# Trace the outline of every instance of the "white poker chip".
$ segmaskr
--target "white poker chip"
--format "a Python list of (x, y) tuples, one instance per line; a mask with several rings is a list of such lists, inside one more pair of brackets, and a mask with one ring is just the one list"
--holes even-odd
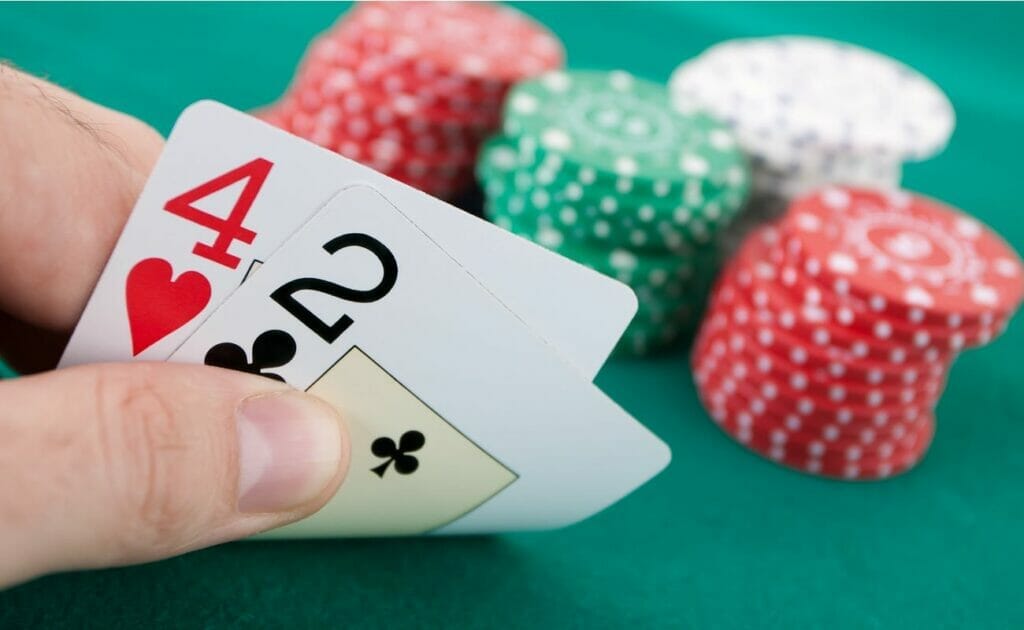
[(785, 198), (793, 198), (799, 196), (828, 184), (839, 184), (876, 189), (892, 189), (900, 187), (902, 168), (899, 163), (880, 159), (872, 160), (854, 160), (838, 159), (829, 162), (829, 167), (816, 170), (809, 167), (803, 170), (779, 170), (766, 163), (753, 170), (751, 183), (753, 192), (757, 195), (780, 195)]
[(811, 37), (788, 36), (725, 41), (677, 68), (669, 82), (675, 106), (682, 111), (706, 109), (731, 125), (743, 147), (755, 157), (776, 165), (790, 163), (796, 169), (807, 157), (840, 154), (882, 157), (890, 161), (922, 160), (940, 152), (946, 145), (956, 123), (953, 107), (941, 89), (925, 76), (894, 59), (851, 44)]

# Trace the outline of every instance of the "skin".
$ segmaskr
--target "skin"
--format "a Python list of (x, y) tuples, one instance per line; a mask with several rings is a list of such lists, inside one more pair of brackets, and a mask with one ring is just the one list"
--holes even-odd
[[(347, 469), (347, 438), (336, 412), (323, 403), (269, 379), (202, 366), (139, 363), (90, 365), (61, 370), (52, 370), (164, 142), (160, 135), (137, 119), (86, 101), (52, 84), (0, 64), (0, 274), (0, 352), (14, 368), (31, 376), (0, 382), (0, 561), (0, 588), (49, 572), (144, 562), (246, 536), (302, 518), (319, 509), (336, 491)], [(239, 501), (240, 453), (239, 416), (260, 408), (262, 427), (274, 424), (266, 409), (324, 420), (337, 442), (322, 452), (329, 463), (299, 483), (275, 487), (273, 496)]]

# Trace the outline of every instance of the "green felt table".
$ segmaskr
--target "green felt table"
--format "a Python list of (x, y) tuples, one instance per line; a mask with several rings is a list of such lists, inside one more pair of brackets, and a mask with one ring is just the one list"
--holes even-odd
[[(1024, 457), (1023, 323), (1019, 321), (996, 344), (961, 357), (938, 409), (938, 434), (929, 455), (913, 473), (883, 483), (853, 484), (821, 480), (779, 468), (744, 451), (723, 436), (700, 410), (684, 354), (650, 361), (612, 361), (597, 379), (603, 388), (671, 445), (675, 460), (663, 474), (614, 507), (579, 525), (558, 531), (472, 538), (236, 543), (145, 566), (47, 577), (0, 594), (0, 627), (55, 625), (254, 625), (587, 627), (652, 626), (745, 627), (1022, 627), (1024, 603), (1020, 593), (1024, 562)], [(784, 33), (818, 34), (860, 43), (908, 61), (946, 88), (958, 110), (958, 130), (945, 154), (906, 169), (905, 184), (968, 209), (1002, 233), (1018, 249), (1024, 248), (1024, 221), (1020, 220), (1021, 150), (1024, 145), (1024, 5), (894, 4), (789, 5), (531, 4), (523, 8), (551, 26), (566, 42), (572, 67), (622, 68), (663, 81), (678, 62), (725, 38)], [(0, 57), (149, 122), (165, 133), (186, 104), (207, 97), (246, 109), (272, 101), (284, 89), (306, 42), (343, 10), (339, 4), (35, 5), (0, 5)]]

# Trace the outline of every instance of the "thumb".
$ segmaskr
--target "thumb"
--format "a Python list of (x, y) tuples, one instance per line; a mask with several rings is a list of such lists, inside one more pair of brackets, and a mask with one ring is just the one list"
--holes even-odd
[(348, 467), (348, 437), (336, 412), (324, 402), (266, 378), (202, 366), (136, 363), (80, 366), (0, 383), (0, 559), (0, 587), (51, 571), (143, 562), (242, 537), (293, 521), (315, 512), (334, 494)]

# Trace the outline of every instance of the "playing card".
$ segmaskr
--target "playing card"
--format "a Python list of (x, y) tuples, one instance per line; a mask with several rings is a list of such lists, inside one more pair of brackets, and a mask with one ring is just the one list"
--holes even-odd
[(560, 526), (580, 520), (614, 502), (657, 473), (670, 459), (667, 447), (560, 357), (401, 211), (368, 185), (347, 187), (267, 261), (169, 359), (174, 361), (211, 364), (276, 378), (321, 397), (339, 409), (350, 429), (352, 458), (348, 476), (340, 491), (322, 511), (282, 532), (292, 536), (361, 536), (483, 532)]
[(239, 284), (254, 262), (265, 259), (337, 191), (353, 183), (370, 184), (398, 206), (428, 235), (568, 360), (591, 378), (598, 370), (636, 310), (636, 300), (630, 289), (361, 165), (215, 102), (203, 101), (188, 107), (178, 120), (158, 164), (142, 192), (62, 358), (61, 367), (85, 362), (166, 359)]

